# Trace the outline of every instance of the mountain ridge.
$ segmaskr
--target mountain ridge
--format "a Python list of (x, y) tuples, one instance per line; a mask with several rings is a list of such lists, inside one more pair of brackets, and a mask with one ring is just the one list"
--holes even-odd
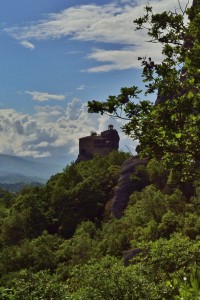
[[(36, 162), (29, 160), (26, 158), (19, 157), (6, 154), (0, 154), (0, 182), (9, 182), (9, 178), (10, 176), (12, 182), (19, 182), (19, 178), (21, 177), (25, 179), (24, 177), (31, 178), (35, 181), (35, 179), (39, 180), (40, 182), (48, 179), (53, 175), (63, 170), (63, 167), (59, 165), (52, 164), (40, 162)], [(15, 176), (17, 181), (13, 180), (14, 178)]]

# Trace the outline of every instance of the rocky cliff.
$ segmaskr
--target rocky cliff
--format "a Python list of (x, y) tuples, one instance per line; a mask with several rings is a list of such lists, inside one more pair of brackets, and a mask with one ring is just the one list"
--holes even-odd
[(141, 191), (148, 183), (148, 179), (144, 177), (142, 177), (142, 166), (146, 166), (148, 161), (147, 159), (140, 159), (140, 158), (136, 156), (131, 156), (133, 157), (128, 158), (123, 164), (120, 171), (120, 174), (117, 185), (114, 189), (113, 193), (113, 197), (111, 200), (111, 212), (113, 216), (113, 217), (118, 218), (122, 217), (123, 211), (126, 207), (128, 203), (130, 195), (135, 191)]

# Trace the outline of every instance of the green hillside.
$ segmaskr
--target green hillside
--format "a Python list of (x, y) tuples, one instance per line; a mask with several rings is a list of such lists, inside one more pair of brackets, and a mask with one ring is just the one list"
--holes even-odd
[[(23, 190), (16, 196), (7, 192), (1, 191), (0, 198), (0, 275), (0, 291), (1, 299), (95, 299), (141, 299), (180, 299), (178, 295), (183, 292), (199, 296), (199, 284), (200, 242), (199, 238), (200, 230), (200, 181), (196, 179), (195, 184), (190, 186), (192, 195), (188, 197), (184, 190), (168, 184), (169, 175), (160, 163), (153, 160), (148, 163), (147, 167), (141, 166), (137, 167), (132, 177), (133, 183), (148, 177), (148, 185), (140, 192), (135, 191), (131, 196), (128, 206), (120, 219), (113, 218), (110, 213), (110, 200), (119, 175), (120, 167), (129, 155), (122, 152), (112, 152), (107, 157), (95, 156), (93, 160), (70, 165), (61, 173), (54, 176), (42, 187), (30, 187)], [(197, 298), (183, 298), (187, 299), (199, 299)]]

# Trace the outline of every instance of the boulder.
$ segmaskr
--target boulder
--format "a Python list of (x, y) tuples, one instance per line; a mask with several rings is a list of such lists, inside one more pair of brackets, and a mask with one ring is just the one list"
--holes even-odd
[[(146, 166), (148, 161), (148, 159), (142, 159), (137, 156), (133, 156), (129, 158), (122, 164), (122, 165), (118, 182), (113, 192), (113, 197), (111, 200), (111, 212), (112, 216), (116, 218), (120, 218), (122, 216), (123, 212), (127, 205), (129, 200), (130, 195), (135, 191), (141, 191), (147, 184), (147, 179), (145, 178), (139, 178), (138, 169), (137, 167), (140, 165)], [(136, 179), (132, 181), (131, 176), (135, 175)]]

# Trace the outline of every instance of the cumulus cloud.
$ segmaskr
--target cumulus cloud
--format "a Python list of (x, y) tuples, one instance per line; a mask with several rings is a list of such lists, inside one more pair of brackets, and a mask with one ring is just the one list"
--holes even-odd
[(33, 100), (41, 102), (45, 101), (54, 100), (63, 100), (65, 99), (65, 95), (57, 94), (50, 94), (45, 92), (29, 91), (25, 91), (26, 94), (31, 95)]
[(35, 45), (27, 41), (21, 41), (20, 44), (26, 48), (31, 50), (35, 49)]
[[(141, 56), (144, 51), (151, 57), (158, 53), (157, 45), (146, 44), (146, 32), (134, 31), (133, 20), (144, 14), (143, 8), (147, 5), (147, 0), (136, 0), (134, 1), (122, 0), (103, 5), (92, 4), (88, 4), (70, 7), (58, 13), (53, 13), (46, 16), (46, 18), (34, 23), (28, 24), (24, 27), (18, 26), (4, 29), (6, 32), (18, 40), (22, 41), (27, 40), (39, 40), (63, 38), (64, 37), (79, 41), (90, 41), (108, 43), (113, 43), (113, 48), (117, 44), (122, 46), (120, 50), (117, 48), (112, 51), (100, 50), (91, 52), (87, 57), (94, 59), (99, 62), (109, 62), (95, 68), (90, 68), (88, 72), (104, 72), (119, 69), (137, 67), (137, 60), (131, 60), (136, 56), (131, 52), (139, 52)], [(178, 2), (174, 2), (174, 0), (150, 0), (148, 3), (154, 8), (154, 12), (168, 11), (175, 9), (180, 10)], [(181, 4), (183, 8), (188, 4), (188, 0), (182, 0)], [(132, 49), (128, 51), (126, 49), (127, 46), (132, 46)], [(190, 5), (193, 0), (189, 0)]]
[[(33, 115), (19, 113), (13, 109), (0, 109), (0, 138), (1, 142), (0, 147), (0, 152), (20, 156), (34, 157), (61, 156), (72, 156), (76, 159), (78, 152), (78, 144), (79, 138), (89, 135), (91, 131), (99, 132), (106, 130), (108, 125), (112, 123), (118, 131), (123, 123), (119, 120), (113, 120), (106, 116), (102, 116), (94, 114), (88, 114), (86, 104), (81, 102), (79, 99), (74, 99), (64, 108), (57, 106), (37, 106), (35, 109), (35, 114)], [(121, 149), (127, 150), (124, 145), (134, 146), (133, 142), (122, 134), (121, 137)]]

